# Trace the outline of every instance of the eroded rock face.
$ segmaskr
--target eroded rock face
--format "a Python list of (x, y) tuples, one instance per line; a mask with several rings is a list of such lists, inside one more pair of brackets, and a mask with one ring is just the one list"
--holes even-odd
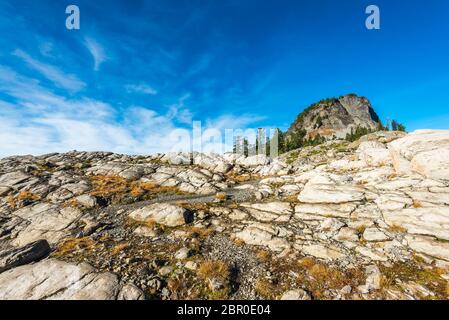
[(313, 137), (318, 134), (329, 139), (333, 137), (344, 138), (346, 134), (357, 127), (361, 127), (375, 130), (379, 124), (379, 119), (372, 107), (368, 99), (354, 95), (346, 95), (338, 98), (326, 99), (318, 102), (312, 105), (299, 115), (295, 121), (291, 125), (287, 133), (287, 135), (298, 130), (305, 130), (306, 137)]

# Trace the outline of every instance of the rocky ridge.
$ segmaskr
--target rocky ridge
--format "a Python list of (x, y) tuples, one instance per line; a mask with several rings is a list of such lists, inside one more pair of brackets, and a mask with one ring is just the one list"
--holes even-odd
[(354, 94), (349, 94), (337, 98), (333, 98), (322, 100), (312, 105), (299, 114), (286, 133), (288, 136), (302, 130), (304, 139), (313, 139), (318, 135), (328, 140), (337, 138), (344, 139), (348, 133), (359, 128), (364, 128), (373, 131), (377, 130), (381, 124), (378, 116), (375, 112), (367, 98), (358, 96)]
[(131, 156), (100, 152), (76, 152), (38, 156), (9, 157), (0, 160), (0, 299), (365, 299), (447, 299), (449, 292), (449, 146), (449, 131), (425, 130), (408, 134), (396, 132), (377, 132), (363, 137), (354, 143), (338, 140), (289, 152), (274, 160), (261, 155), (249, 157), (234, 154), (212, 155), (178, 153), (147, 156)]

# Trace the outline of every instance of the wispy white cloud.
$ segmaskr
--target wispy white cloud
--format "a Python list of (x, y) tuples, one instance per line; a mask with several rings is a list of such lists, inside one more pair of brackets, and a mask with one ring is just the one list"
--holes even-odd
[(45, 77), (51, 81), (57, 86), (63, 88), (73, 91), (79, 91), (83, 89), (86, 85), (83, 81), (79, 80), (75, 75), (65, 73), (58, 68), (52, 65), (41, 62), (35, 59), (21, 49), (17, 49), (13, 52), (13, 56), (14, 55), (22, 60), (31, 68), (39, 72)]
[(150, 86), (146, 84), (140, 83), (142, 84), (131, 84), (126, 86), (126, 90), (129, 92), (133, 92), (151, 95), (155, 95), (159, 92), (157, 90)]
[(99, 70), (101, 64), (107, 59), (107, 55), (106, 55), (103, 47), (95, 40), (89, 37), (86, 37), (84, 42), (87, 49), (88, 49), (92, 56), (94, 60), (94, 70), (97, 71)]
[(178, 100), (175, 104), (169, 105), (168, 108), (167, 116), (169, 119), (173, 119), (180, 122), (181, 123), (187, 124), (191, 124), (192, 122), (193, 115), (191, 111), (186, 107), (185, 102), (189, 99), (191, 95), (190, 94), (186, 94), (179, 98)]
[(265, 116), (261, 116), (250, 114), (236, 115), (230, 114), (226, 114), (214, 119), (209, 119), (205, 122), (207, 127), (216, 128), (220, 130), (229, 129), (236, 129), (247, 128), (252, 125), (267, 118)]
[[(108, 151), (131, 154), (149, 154), (161, 152), (188, 150), (191, 145), (180, 138), (190, 135), (192, 115), (184, 103), (191, 95), (184, 95), (164, 114), (148, 108), (137, 106), (127, 108), (125, 112), (118, 114), (118, 110), (109, 104), (95, 99), (84, 97), (73, 99), (57, 95), (34, 79), (24, 76), (9, 68), (0, 65), (0, 91), (9, 96), (13, 102), (0, 100), (0, 157), (21, 154), (42, 154), (52, 152), (64, 152), (72, 150), (95, 151)], [(225, 115), (217, 119), (211, 119), (204, 128), (205, 131), (220, 130), (229, 125), (232, 129), (237, 125), (249, 125), (259, 117), (246, 115), (242, 118), (238, 116)], [(223, 144), (219, 141), (207, 139), (204, 141), (205, 149), (214, 151)], [(183, 122), (185, 126), (179, 126), (178, 122)]]

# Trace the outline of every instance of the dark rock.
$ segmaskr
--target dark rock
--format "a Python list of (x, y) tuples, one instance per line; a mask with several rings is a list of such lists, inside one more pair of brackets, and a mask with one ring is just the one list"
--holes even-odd
[(10, 250), (0, 253), (0, 273), (16, 267), (33, 262), (37, 261), (45, 257), (49, 254), (51, 250), (49, 245), (46, 240), (39, 240), (17, 249)]

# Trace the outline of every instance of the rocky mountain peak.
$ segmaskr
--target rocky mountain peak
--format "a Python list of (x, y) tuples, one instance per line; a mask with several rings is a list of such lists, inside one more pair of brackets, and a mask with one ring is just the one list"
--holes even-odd
[(330, 98), (318, 101), (310, 106), (300, 113), (287, 131), (287, 136), (301, 131), (305, 139), (312, 139), (319, 135), (327, 139), (338, 138), (343, 138), (349, 133), (357, 128), (365, 128), (373, 131), (379, 128), (380, 122), (379, 118), (367, 98), (358, 96), (354, 94), (350, 94), (335, 98)]

